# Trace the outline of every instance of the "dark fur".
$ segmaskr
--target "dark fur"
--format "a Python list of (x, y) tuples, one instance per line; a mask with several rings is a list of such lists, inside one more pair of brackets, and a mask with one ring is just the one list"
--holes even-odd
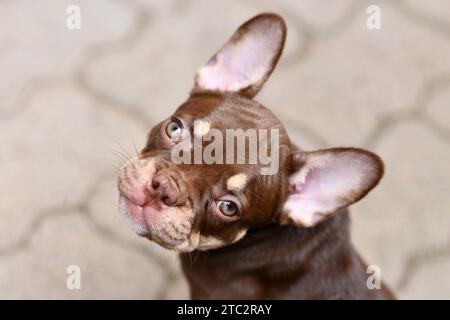
[(198, 251), (180, 254), (183, 270), (189, 282), (192, 298), (197, 299), (395, 299), (389, 288), (383, 283), (380, 290), (369, 290), (366, 284), (367, 278), (366, 265), (351, 244), (349, 232), (350, 222), (348, 211), (344, 209), (313, 228), (302, 228), (289, 225), (281, 226), (275, 224), (251, 231), (240, 241), (224, 248), (204, 252)]

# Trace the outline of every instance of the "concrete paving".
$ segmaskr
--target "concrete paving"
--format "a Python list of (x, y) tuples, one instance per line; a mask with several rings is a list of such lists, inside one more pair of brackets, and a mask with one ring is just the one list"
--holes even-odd
[[(195, 70), (206, 61), (243, 21), (262, 11), (273, 11), (285, 16), (288, 26), (287, 47), (278, 67), (256, 100), (271, 108), (287, 126), (293, 141), (306, 149), (340, 146), (360, 146), (376, 151), (386, 162), (386, 174), (380, 185), (352, 209), (354, 242), (365, 259), (381, 268), (382, 276), (402, 298), (450, 299), (450, 5), (447, 0), (419, 1), (264, 1), (137, 1), (73, 0), (11, 1), (0, 1), (0, 206), (0, 298), (75, 298), (188, 298), (188, 292), (175, 255), (135, 236), (117, 212), (116, 173), (126, 154), (135, 152), (134, 146), (142, 147), (148, 129), (168, 115), (185, 99), (192, 85)], [(66, 285), (68, 265), (79, 265), (82, 275), (81, 290), (69, 290)], [(381, 7), (381, 30), (368, 30), (366, 9), (371, 3)], [(81, 7), (81, 30), (68, 30), (66, 8), (72, 4)]]

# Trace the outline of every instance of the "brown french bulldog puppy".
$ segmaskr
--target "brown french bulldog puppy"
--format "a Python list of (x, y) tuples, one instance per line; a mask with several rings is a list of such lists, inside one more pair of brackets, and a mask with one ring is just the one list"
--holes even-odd
[(282, 18), (275, 14), (265, 13), (252, 18), (241, 26), (231, 38), (197, 73), (194, 87), (188, 100), (182, 104), (170, 118), (151, 129), (146, 145), (137, 158), (131, 160), (121, 168), (118, 179), (120, 210), (131, 223), (136, 233), (157, 243), (166, 248), (180, 252), (182, 267), (189, 283), (192, 299), (379, 299), (394, 298), (389, 289), (381, 283), (381, 288), (369, 289), (367, 268), (351, 244), (349, 232), (349, 217), (346, 207), (364, 197), (379, 181), (383, 174), (383, 163), (377, 155), (365, 150), (354, 148), (336, 148), (313, 151), (302, 151), (292, 144), (282, 124), (269, 110), (253, 99), (273, 70), (281, 54), (286, 39), (286, 27)]

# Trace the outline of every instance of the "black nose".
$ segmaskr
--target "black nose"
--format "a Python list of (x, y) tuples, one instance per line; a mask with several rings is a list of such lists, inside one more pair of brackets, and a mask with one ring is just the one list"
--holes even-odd
[(179, 198), (180, 193), (176, 183), (173, 178), (166, 174), (158, 174), (153, 177), (152, 182), (152, 188), (150, 188), (150, 195), (152, 199), (161, 201), (165, 204), (169, 206), (176, 206)]

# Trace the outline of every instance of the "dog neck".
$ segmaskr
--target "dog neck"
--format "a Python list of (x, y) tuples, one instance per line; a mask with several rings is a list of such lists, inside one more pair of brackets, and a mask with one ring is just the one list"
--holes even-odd
[(242, 239), (233, 245), (211, 251), (198, 251), (180, 254), (183, 270), (189, 282), (192, 299), (244, 299), (299, 298), (312, 299), (316, 298), (343, 299), (356, 296), (369, 299), (389, 297), (389, 290), (368, 290), (366, 267), (354, 249), (350, 241), (349, 226), (349, 217), (346, 209), (317, 226), (312, 228), (272, 225), (252, 230)]

